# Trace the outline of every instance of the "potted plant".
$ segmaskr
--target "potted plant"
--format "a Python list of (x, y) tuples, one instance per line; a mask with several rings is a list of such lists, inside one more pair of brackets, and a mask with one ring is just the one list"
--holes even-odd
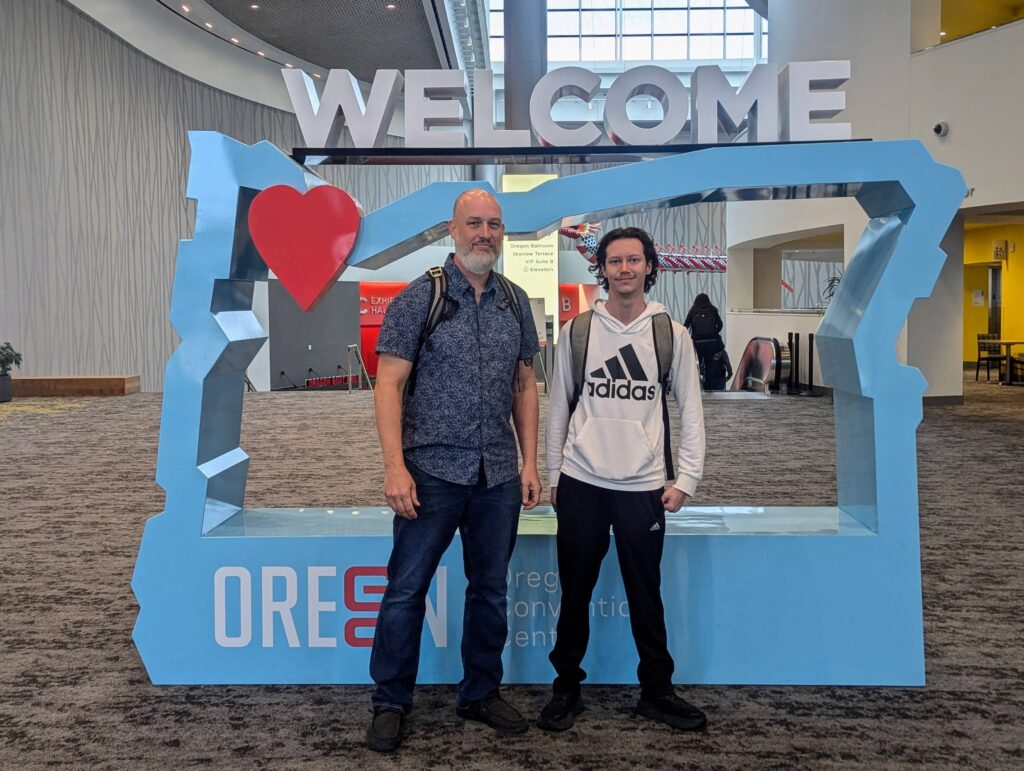
[(12, 396), (11, 367), (20, 367), (22, 360), (21, 354), (14, 350), (10, 342), (5, 342), (0, 348), (0, 403), (6, 402), (10, 401)]

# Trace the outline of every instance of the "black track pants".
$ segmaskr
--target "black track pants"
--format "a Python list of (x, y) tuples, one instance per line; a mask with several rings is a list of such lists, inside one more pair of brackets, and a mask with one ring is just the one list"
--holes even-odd
[(660, 566), (664, 543), (665, 521), (660, 489), (646, 492), (618, 491), (594, 486), (561, 474), (557, 490), (557, 551), (562, 594), (556, 641), (550, 659), (556, 671), (555, 690), (576, 693), (587, 674), (580, 666), (586, 652), (589, 639), (590, 603), (601, 565), (610, 545), (609, 528), (614, 530), (616, 548), (629, 607), (629, 618), (640, 661), (637, 672), (644, 696), (653, 696), (670, 692), (674, 663), (668, 650), (661, 591)]

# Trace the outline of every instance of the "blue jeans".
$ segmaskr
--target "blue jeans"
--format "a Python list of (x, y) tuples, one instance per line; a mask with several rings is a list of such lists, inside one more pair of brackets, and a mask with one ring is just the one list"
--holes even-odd
[(373, 705), (400, 707), (407, 712), (412, 706), (424, 619), (426, 594), (441, 558), (458, 530), (461, 536), (467, 584), (461, 653), (465, 675), (457, 688), (460, 706), (482, 699), (498, 687), (504, 674), (501, 658), (507, 636), (507, 567), (516, 539), (521, 503), (519, 478), (488, 488), (482, 483), (468, 486), (451, 483), (432, 476), (409, 464), (420, 504), (414, 521), (395, 516), (393, 548), (388, 567), (389, 579), (379, 611), (370, 664), (370, 674), (377, 686), (372, 698)]

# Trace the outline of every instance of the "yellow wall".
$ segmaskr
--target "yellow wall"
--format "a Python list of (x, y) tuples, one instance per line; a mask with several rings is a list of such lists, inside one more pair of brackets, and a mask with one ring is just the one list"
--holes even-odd
[[(987, 292), (987, 265), (995, 264), (993, 257), (993, 242), (1004, 240), (1008, 242), (1009, 250), (1008, 258), (1002, 262), (1002, 301), (1001, 338), (1024, 340), (1024, 225), (972, 228), (966, 231), (964, 237), (964, 338), (963, 343), (964, 361), (977, 361), (977, 334), (987, 332), (988, 297)], [(977, 308), (972, 306), (971, 293), (972, 289), (982, 289), (986, 292), (985, 307)], [(1014, 356), (1024, 356), (1024, 346), (1014, 348)]]

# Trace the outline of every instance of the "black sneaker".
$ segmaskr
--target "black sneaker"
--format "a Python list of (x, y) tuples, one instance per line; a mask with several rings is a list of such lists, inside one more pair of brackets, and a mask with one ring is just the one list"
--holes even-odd
[(663, 722), (679, 730), (692, 731), (704, 730), (707, 722), (705, 714), (698, 708), (673, 693), (669, 693), (661, 696), (640, 699), (637, 704), (637, 714)]
[(366, 734), (366, 744), (369, 749), (378, 752), (391, 752), (399, 748), (404, 738), (406, 727), (406, 715), (404, 711), (395, 707), (374, 707), (372, 719)]
[(528, 730), (528, 723), (512, 705), (504, 700), (496, 689), (493, 693), (483, 699), (456, 708), (456, 714), (465, 719), (484, 723), (500, 733), (511, 734), (522, 734)]
[(549, 702), (543, 709), (537, 722), (539, 728), (550, 731), (565, 731), (573, 725), (576, 717), (585, 710), (584, 704), (579, 694), (572, 694), (561, 692), (555, 692)]

